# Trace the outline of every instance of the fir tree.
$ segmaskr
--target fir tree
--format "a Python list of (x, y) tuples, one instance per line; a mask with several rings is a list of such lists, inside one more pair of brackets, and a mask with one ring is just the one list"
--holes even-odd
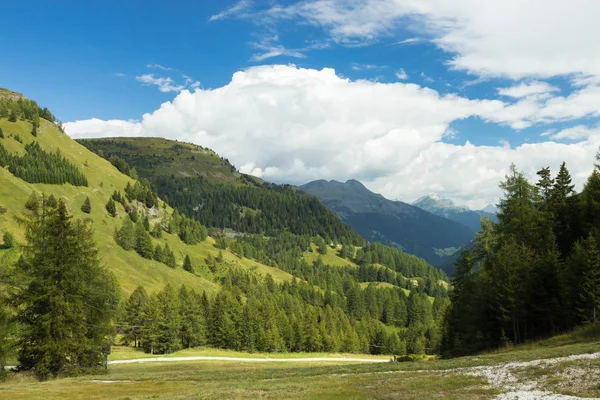
[(115, 217), (117, 216), (117, 210), (116, 205), (113, 199), (111, 198), (110, 198), (106, 205), (106, 209), (108, 212), (110, 216)]
[(48, 199), (42, 199), (40, 207), (20, 220), (25, 228), (25, 236), (27, 241), (17, 267), (28, 283), (17, 297), (20, 312), (18, 318), (24, 328), (20, 345), (19, 361), (21, 368), (34, 371), (41, 378), (60, 375), (73, 375), (101, 365), (102, 349), (112, 332), (111, 322), (117, 303), (119, 290), (114, 278), (99, 262), (96, 247), (89, 224), (79, 220), (73, 221), (61, 199), (54, 208)]
[(193, 268), (189, 255), (186, 255), (184, 259), (183, 265), (183, 269), (188, 272), (193, 273)]
[(147, 259), (152, 259), (154, 254), (154, 249), (151, 238), (149, 234), (144, 227), (143, 223), (139, 222), (136, 225), (136, 229), (135, 233), (136, 237), (136, 242), (135, 249), (138, 254)]
[(125, 306), (125, 316), (127, 325), (128, 325), (124, 331), (128, 340), (132, 340), (135, 348), (141, 345), (140, 341), (143, 327), (145, 322), (144, 317), (144, 310), (148, 300), (148, 296), (145, 290), (142, 286), (138, 286), (130, 296)]
[(7, 249), (14, 247), (16, 243), (14, 236), (9, 232), (5, 232), (3, 236), (4, 248), (8, 248)]
[(89, 214), (91, 211), (91, 205), (89, 197), (86, 197), (85, 201), (84, 199), (84, 202), (81, 207), (81, 211), (87, 214)]
[(130, 219), (126, 218), (123, 220), (121, 228), (115, 231), (114, 237), (116, 242), (124, 249), (129, 251), (135, 249), (137, 240), (136, 235), (136, 231), (135, 226)]

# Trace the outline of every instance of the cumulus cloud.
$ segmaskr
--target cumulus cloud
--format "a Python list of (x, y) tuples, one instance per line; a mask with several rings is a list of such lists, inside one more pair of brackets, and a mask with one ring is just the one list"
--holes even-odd
[(449, 127), (453, 121), (474, 117), (496, 123), (531, 124), (562, 108), (564, 116), (584, 113), (591, 94), (552, 98), (542, 103), (534, 101), (510, 104), (498, 100), (470, 99), (453, 94), (441, 95), (435, 90), (404, 82), (382, 83), (365, 80), (353, 81), (339, 76), (331, 69), (314, 70), (282, 65), (254, 67), (235, 73), (227, 85), (213, 89), (183, 90), (170, 102), (163, 103), (159, 109), (143, 115), (140, 121), (117, 121), (85, 120), (65, 124), (66, 132), (75, 137), (137, 136), (163, 137), (196, 143), (213, 149), (229, 159), (244, 172), (277, 182), (302, 183), (315, 179), (359, 179), (372, 189), (394, 199), (413, 200), (426, 193), (435, 192), (478, 207), (496, 201), (499, 195), (498, 185), (512, 161), (532, 176), (542, 166), (556, 166), (564, 160), (573, 170), (575, 181), (580, 184), (591, 169), (595, 150), (600, 142), (600, 135), (592, 133), (584, 140), (568, 144), (552, 142), (527, 144), (514, 148), (507, 146), (475, 146), (468, 142), (461, 146), (444, 143), (443, 139), (457, 134)]
[(64, 129), (74, 139), (84, 138), (119, 137), (132, 137), (143, 136), (142, 125), (137, 121), (111, 120), (103, 120), (95, 118), (91, 119), (64, 123)]

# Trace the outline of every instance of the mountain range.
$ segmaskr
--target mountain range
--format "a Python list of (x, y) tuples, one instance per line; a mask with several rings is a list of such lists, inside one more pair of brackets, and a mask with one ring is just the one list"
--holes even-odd
[(379, 194), (373, 193), (357, 180), (349, 180), (344, 183), (336, 181), (317, 180), (298, 187), (302, 190), (317, 197), (327, 206), (336, 212), (341, 218), (369, 241), (377, 241), (400, 249), (423, 258), (433, 265), (439, 265), (444, 264), (447, 258), (466, 246), (474, 239), (475, 231), (461, 222), (450, 219), (425, 210), (419, 207), (402, 202), (389, 200)]
[(465, 206), (457, 206), (452, 200), (436, 195), (426, 195), (411, 204), (441, 217), (446, 218), (465, 225), (470, 228), (473, 232), (479, 232), (481, 229), (481, 218), (483, 217), (491, 219), (494, 221), (498, 220), (495, 214), (484, 210), (472, 210)]

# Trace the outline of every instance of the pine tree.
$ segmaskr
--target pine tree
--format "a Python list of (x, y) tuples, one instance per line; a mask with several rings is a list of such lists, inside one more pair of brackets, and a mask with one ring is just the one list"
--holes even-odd
[(136, 225), (136, 233), (135, 231), (136, 238), (136, 242), (135, 249), (138, 254), (147, 259), (152, 259), (154, 254), (154, 247), (151, 238), (149, 234), (146, 230), (142, 222), (138, 222)]
[(10, 115), (8, 119), (9, 122), (16, 122), (17, 120), (17, 116), (14, 110), (13, 109), (10, 113)]
[(168, 267), (172, 268), (176, 268), (176, 261), (175, 256), (172, 250), (169, 248), (168, 244), (165, 244), (164, 251), (164, 262)]
[(577, 275), (570, 280), (574, 283), (571, 289), (571, 294), (583, 320), (591, 322), (595, 325), (600, 319), (600, 254), (595, 239), (590, 236), (586, 240), (576, 243), (574, 250), (569, 262), (572, 267), (570, 272)]
[(37, 137), (37, 129), (36, 125), (32, 125), (32, 129), (31, 132), (32, 136)]
[(136, 245), (136, 230), (134, 225), (128, 217), (123, 220), (121, 228), (115, 231), (114, 237), (116, 242), (124, 249), (128, 251), (135, 249)]
[(183, 268), (186, 271), (193, 273), (193, 268), (189, 255), (186, 255), (184, 259)]
[(21, 338), (19, 360), (22, 369), (33, 369), (39, 377), (76, 374), (100, 365), (102, 360), (102, 349), (112, 332), (111, 322), (116, 308), (119, 290), (114, 277), (99, 263), (96, 247), (89, 224), (80, 220), (73, 221), (61, 199), (53, 206), (49, 198), (43, 198), (40, 207), (19, 220), (25, 228), (26, 244), (17, 266), (18, 270), (29, 282), (16, 299), (20, 310), (18, 318), (24, 328)]
[(86, 197), (85, 201), (84, 199), (84, 202), (81, 207), (81, 211), (87, 214), (89, 214), (91, 211), (91, 205), (89, 197)]
[(110, 198), (106, 205), (106, 209), (108, 212), (110, 216), (115, 217), (117, 216), (117, 210), (116, 205), (113, 199), (111, 198)]
[(4, 248), (8, 249), (14, 247), (16, 243), (14, 236), (9, 232), (5, 232), (3, 236)]
[(181, 326), (181, 321), (179, 299), (175, 291), (170, 284), (167, 284), (163, 291), (158, 294), (159, 309), (162, 315), (159, 324), (159, 330), (160, 334), (158, 339), (160, 350), (163, 354), (169, 354), (179, 349), (181, 343), (179, 334)]
[(143, 286), (138, 286), (130, 296), (125, 306), (125, 312), (126, 324), (127, 326), (124, 331), (128, 340), (132, 340), (135, 348), (141, 345), (140, 341), (145, 321), (144, 318), (144, 310), (148, 301), (148, 296)]
[(0, 138), (3, 139), (5, 138), (2, 128), (0, 128)]

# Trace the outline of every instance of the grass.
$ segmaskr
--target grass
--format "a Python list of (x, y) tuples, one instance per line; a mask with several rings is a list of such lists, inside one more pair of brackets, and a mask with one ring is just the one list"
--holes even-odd
[(141, 176), (172, 176), (185, 177), (202, 176), (209, 181), (213, 182), (234, 184), (239, 185), (243, 184), (240, 173), (235, 170), (231, 165), (212, 150), (189, 143), (178, 142), (161, 138), (103, 138), (101, 139), (88, 139), (80, 141), (103, 151), (105, 155), (117, 155), (125, 160), (130, 166), (134, 166)]
[[(116, 244), (113, 238), (114, 229), (122, 224), (122, 218), (128, 218), (123, 209), (119, 204), (119, 217), (111, 218), (105, 210), (105, 205), (115, 189), (124, 192), (125, 185), (133, 180), (121, 173), (108, 162), (85, 148), (62, 133), (50, 122), (42, 120), (37, 139), (30, 134), (31, 124), (25, 121), (9, 122), (5, 119), (0, 119), (0, 124), (5, 136), (0, 142), (10, 152), (24, 154), (24, 145), (36, 139), (45, 151), (55, 151), (60, 148), (61, 153), (84, 172), (89, 182), (89, 187), (76, 187), (68, 185), (31, 184), (15, 177), (6, 168), (0, 168), (0, 205), (8, 209), (7, 213), (0, 216), (0, 235), (7, 231), (14, 234), (18, 242), (24, 243), (23, 233), (14, 218), (25, 212), (24, 204), (32, 192), (51, 194), (58, 198), (62, 198), (76, 218), (91, 218), (101, 261), (115, 274), (125, 295), (129, 295), (138, 285), (142, 285), (150, 292), (159, 291), (168, 283), (176, 287), (183, 285), (198, 292), (205, 291), (210, 294), (219, 290), (220, 286), (214, 282), (214, 276), (209, 270), (204, 260), (211, 253), (215, 258), (219, 251), (214, 246), (214, 241), (211, 237), (199, 244), (191, 246), (182, 243), (176, 235), (164, 234), (160, 242), (168, 244), (175, 254), (178, 266), (175, 270), (155, 261), (144, 259), (134, 252), (125, 251)], [(227, 250), (223, 250), (224, 265), (235, 266), (262, 275), (271, 274), (276, 281), (291, 280), (292, 276), (286, 272), (244, 258), (240, 258)], [(195, 270), (195, 275), (184, 271), (181, 267), (186, 253), (190, 257)], [(86, 197), (90, 197), (92, 208), (91, 214), (85, 214), (79, 209)], [(19, 143), (14, 137), (15, 133), (19, 135), (24, 143)], [(167, 207), (167, 212), (172, 212), (171, 208)]]
[[(14, 374), (5, 382), (0, 384), (0, 398), (36, 400), (42, 399), (85, 398), (90, 400), (107, 398), (122, 399), (218, 399), (227, 398), (250, 399), (256, 398), (319, 399), (417, 399), (430, 398), (465, 399), (486, 399), (498, 394), (500, 390), (489, 387), (485, 379), (466, 375), (457, 369), (478, 366), (491, 366), (516, 361), (523, 361), (594, 352), (600, 350), (600, 326), (583, 328), (546, 340), (474, 356), (445, 360), (434, 360), (400, 363), (360, 364), (329, 361), (309, 363), (227, 362), (200, 361), (196, 362), (147, 363), (112, 365), (107, 373), (99, 372), (95, 375), (42, 382), (38, 382), (26, 374)], [(594, 378), (600, 369), (600, 361), (596, 359), (552, 365), (545, 370), (528, 369), (517, 377), (542, 379), (542, 390), (585, 396), (600, 396), (600, 386), (592, 378), (585, 386), (565, 385), (566, 378), (557, 375), (571, 368), (587, 368)], [(171, 355), (206, 355), (247, 356), (246, 354), (212, 349), (191, 349)], [(140, 358), (140, 353), (132, 349), (116, 348), (111, 356), (115, 359)], [(309, 354), (313, 357), (322, 355)], [(279, 355), (289, 357), (295, 355)]]
[(339, 358), (343, 357), (350, 358), (377, 359), (389, 360), (391, 356), (385, 355), (351, 354), (345, 353), (252, 353), (229, 350), (204, 347), (181, 350), (167, 355), (152, 355), (144, 352), (140, 349), (124, 346), (114, 346), (108, 360), (121, 360), (145, 358), (165, 357), (166, 358), (178, 357), (201, 356), (224, 357), (253, 358), (289, 359), (300, 358)]
[(311, 251), (304, 254), (304, 260), (311, 264), (316, 261), (320, 256), (324, 264), (332, 266), (344, 267), (347, 266), (358, 268), (358, 265), (349, 260), (339, 257), (339, 253), (341, 246), (335, 249), (329, 248), (326, 255), (322, 255), (318, 253), (317, 248), (315, 244), (311, 244)]

